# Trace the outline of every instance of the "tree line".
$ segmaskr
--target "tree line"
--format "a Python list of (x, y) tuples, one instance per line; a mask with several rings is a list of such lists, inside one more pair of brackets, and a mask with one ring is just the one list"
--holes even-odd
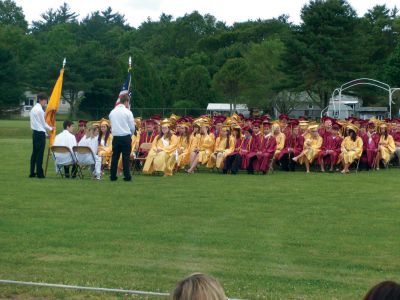
[[(176, 18), (163, 13), (158, 20), (148, 19), (137, 28), (128, 25), (125, 16), (109, 8), (104, 11), (95, 11), (81, 18), (65, 3), (57, 9), (50, 9), (43, 13), (40, 19), (29, 25), (21, 8), (13, 0), (0, 0), (0, 109), (17, 107), (23, 98), (24, 90), (50, 92), (58, 75), (64, 56), (68, 61), (65, 71), (63, 93), (70, 95), (66, 100), (71, 103), (72, 115), (79, 111), (89, 113), (95, 108), (105, 114), (113, 105), (126, 75), (128, 57), (133, 56), (133, 108), (158, 107), (187, 108), (205, 108), (208, 102), (244, 103), (271, 113), (275, 107), (282, 112), (288, 112), (298, 104), (300, 92), (307, 93), (316, 105), (327, 107), (332, 90), (349, 80), (361, 77), (374, 78), (400, 88), (400, 19), (397, 8), (390, 8), (385, 5), (377, 5), (368, 10), (364, 16), (359, 16), (346, 0), (313, 0), (304, 5), (301, 11), (301, 24), (290, 23), (286, 14), (267, 20), (250, 20), (229, 26), (209, 14), (202, 15), (196, 11)], [(387, 96), (378, 91), (363, 87), (356, 90), (357, 95), (363, 97), (365, 105), (386, 105)]]

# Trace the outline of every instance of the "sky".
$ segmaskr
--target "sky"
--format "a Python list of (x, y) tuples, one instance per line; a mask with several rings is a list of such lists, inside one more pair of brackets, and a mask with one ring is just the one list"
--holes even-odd
[[(104, 10), (111, 5), (113, 10), (125, 15), (127, 21), (131, 26), (138, 27), (141, 23), (149, 18), (156, 21), (162, 13), (170, 14), (175, 18), (196, 10), (203, 14), (209, 13), (217, 18), (217, 20), (225, 22), (227, 25), (231, 25), (235, 22), (241, 22), (249, 20), (264, 19), (270, 19), (285, 14), (289, 15), (289, 21), (298, 24), (300, 23), (300, 12), (302, 7), (310, 1), (298, 0), (187, 0), (79, 0), (15, 0), (18, 6), (22, 7), (27, 20), (30, 24), (34, 20), (40, 20), (40, 14), (51, 8), (56, 9), (65, 2), (70, 6), (72, 11), (77, 12), (81, 18), (96, 10)], [(365, 12), (377, 4), (386, 4), (388, 8), (393, 8), (397, 1), (397, 6), (400, 6), (398, 0), (352, 0), (348, 1), (361, 17)]]

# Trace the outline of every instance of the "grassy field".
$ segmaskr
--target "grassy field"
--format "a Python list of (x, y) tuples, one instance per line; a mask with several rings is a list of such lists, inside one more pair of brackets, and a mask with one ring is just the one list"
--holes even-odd
[[(28, 179), (31, 144), (28, 121), (0, 121), (0, 155), (4, 158), (0, 170), (1, 193), (0, 206), (0, 279), (4, 279), (168, 292), (172, 289), (178, 279), (193, 272), (203, 272), (214, 275), (222, 282), (228, 296), (249, 299), (360, 299), (373, 284), (385, 279), (400, 280), (400, 198), (399, 187), (400, 169), (395, 169), (346, 175), (296, 172), (292, 173), (275, 172), (269, 176), (226, 176), (208, 172), (193, 175), (179, 174), (170, 178), (151, 176), (135, 176), (132, 183), (88, 180), (64, 180), (55, 177), (52, 164), (47, 179)], [(144, 298), (122, 295), (0, 285), (0, 298), (37, 299), (77, 299)]]

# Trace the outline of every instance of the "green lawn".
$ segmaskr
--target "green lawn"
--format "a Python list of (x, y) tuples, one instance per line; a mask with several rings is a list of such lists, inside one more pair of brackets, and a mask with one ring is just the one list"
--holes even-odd
[[(48, 178), (41, 180), (27, 178), (31, 148), (30, 131), (28, 121), (0, 121), (0, 155), (4, 158), (0, 171), (1, 192), (0, 207), (0, 279), (4, 279), (169, 292), (178, 279), (193, 272), (205, 272), (219, 278), (229, 297), (252, 299), (360, 299), (373, 284), (385, 279), (400, 280), (400, 202), (399, 183), (400, 169), (385, 170), (346, 175), (313, 173), (308, 175), (302, 172), (291, 173), (275, 172), (269, 176), (226, 176), (208, 172), (193, 175), (179, 174), (170, 178), (154, 176), (135, 176), (132, 183), (88, 180), (64, 180), (55, 177), (53, 165), (49, 168)], [(0, 298), (103, 298), (141, 298), (122, 295), (0, 285)]]

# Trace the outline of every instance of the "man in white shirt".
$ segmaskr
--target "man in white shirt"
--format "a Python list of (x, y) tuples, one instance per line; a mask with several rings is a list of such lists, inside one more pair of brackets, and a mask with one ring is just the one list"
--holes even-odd
[(132, 112), (128, 109), (129, 105), (129, 97), (126, 93), (120, 97), (120, 102), (111, 112), (109, 116), (113, 138), (112, 145), (112, 157), (110, 173), (110, 181), (117, 181), (117, 167), (119, 158), (122, 152), (122, 161), (123, 165), (124, 181), (131, 181), (131, 174), (129, 168), (129, 159), (131, 151), (131, 137), (135, 130), (135, 125), (133, 116)]
[[(30, 114), (30, 124), (32, 131), (33, 145), (33, 149), (30, 162), (30, 173), (29, 177), (32, 178), (37, 176), (39, 178), (45, 178), (42, 166), (43, 160), (44, 151), (46, 143), (46, 131), (51, 131), (54, 129), (46, 123), (45, 120), (44, 107), (46, 106), (48, 98), (45, 94), (41, 93), (37, 97), (37, 102), (35, 106), (31, 109)], [(34, 171), (36, 166), (36, 172)]]
[[(77, 145), (76, 139), (74, 133), (73, 135), (74, 126), (73, 122), (69, 120), (65, 120), (63, 123), (64, 130), (56, 136), (54, 141), (53, 146), (64, 146), (69, 148), (72, 154), (73, 150), (73, 147)], [(69, 170), (69, 165), (75, 163), (74, 157), (69, 153), (55, 153), (56, 160), (56, 164), (60, 165), (64, 165), (65, 177), (68, 178), (70, 177)], [(72, 178), (76, 178), (76, 167), (77, 166), (73, 165), (72, 170)]]

